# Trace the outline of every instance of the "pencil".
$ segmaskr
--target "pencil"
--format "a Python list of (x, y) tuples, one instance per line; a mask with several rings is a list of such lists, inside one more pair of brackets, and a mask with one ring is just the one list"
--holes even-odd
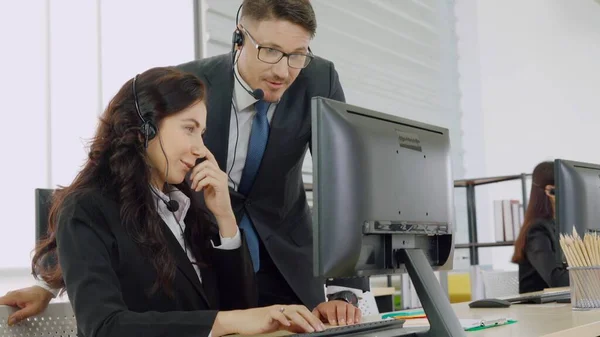
[(574, 228), (572, 234), (560, 234), (559, 239), (560, 246), (566, 258), (569, 268), (570, 278), (574, 284), (571, 284), (571, 295), (574, 300), (575, 306), (596, 307), (600, 307), (600, 237), (595, 233), (585, 233), (582, 239)]

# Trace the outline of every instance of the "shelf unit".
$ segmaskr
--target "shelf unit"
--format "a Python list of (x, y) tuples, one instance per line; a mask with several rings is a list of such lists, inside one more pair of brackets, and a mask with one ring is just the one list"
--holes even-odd
[(475, 187), (490, 184), (509, 181), (520, 180), (521, 182), (522, 201), (524, 209), (527, 210), (527, 179), (531, 174), (521, 173), (523, 174), (491, 177), (457, 180), (453, 183), (455, 188), (466, 188), (468, 236), (470, 241), (465, 244), (456, 244), (454, 248), (464, 248), (469, 249), (470, 265), (478, 265), (479, 261), (478, 248), (490, 247), (511, 246), (515, 243), (513, 241), (482, 243), (478, 242), (477, 236), (477, 225), (476, 198)]
[(497, 242), (479, 243), (471, 243), (459, 244), (455, 244), (455, 248), (461, 249), (474, 247), (478, 248), (493, 247), (510, 246), (514, 245), (514, 241), (505, 241), (501, 242)]

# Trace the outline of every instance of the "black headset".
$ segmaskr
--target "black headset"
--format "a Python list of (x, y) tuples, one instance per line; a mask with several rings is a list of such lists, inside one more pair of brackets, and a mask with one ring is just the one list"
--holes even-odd
[[(232, 41), (232, 48), (231, 52), (232, 56), (232, 72), (234, 77), (244, 90), (254, 97), (256, 99), (261, 99), (264, 97), (264, 93), (261, 89), (257, 89), (253, 91), (248, 89), (239, 79), (236, 73), (234, 68), (236, 63), (235, 59), (236, 51), (236, 46), (243, 47), (244, 41), (244, 35), (239, 29), (239, 15), (242, 8), (244, 4), (241, 4), (238, 9), (236, 15), (236, 21), (235, 30), (233, 34)], [(228, 178), (232, 183), (235, 190), (236, 184), (231, 177), (232, 170), (235, 165), (235, 161), (237, 153), (237, 149), (239, 137), (239, 124), (237, 107), (235, 105), (232, 97), (231, 105), (234, 111), (236, 122), (236, 137), (232, 164), (227, 172)]]
[[(236, 45), (241, 49), (244, 43), (244, 34), (240, 31), (239, 26), (239, 17), (243, 4), (239, 6), (236, 15), (236, 26), (232, 39), (232, 48), (231, 52), (232, 56), (232, 67), (235, 67), (236, 62), (235, 58), (236, 52)], [(233, 74), (235, 78), (243, 88), (249, 94), (256, 99), (260, 100), (264, 98), (264, 91), (259, 88), (251, 91), (251, 88), (247, 88), (239, 79), (234, 68), (233, 70)]]
[(145, 119), (141, 113), (139, 106), (136, 88), (136, 83), (138, 75), (133, 78), (132, 85), (132, 89), (134, 97), (135, 108), (138, 115), (142, 122), (142, 124), (140, 127), (145, 138), (144, 143), (145, 148), (149, 147), (148, 146), (148, 142), (154, 138), (157, 133), (157, 129), (155, 125), (150, 118)]
[[(156, 137), (157, 133), (157, 128), (153, 121), (151, 120), (151, 116), (145, 119), (142, 114), (139, 106), (136, 87), (136, 83), (138, 75), (133, 78), (132, 84), (132, 88), (134, 99), (135, 108), (138, 115), (142, 122), (140, 128), (144, 136), (144, 145), (147, 149), (149, 141)], [(172, 200), (169, 193), (169, 200), (165, 200), (152, 189), (150, 190), (160, 199), (164, 202), (168, 210), (173, 213), (179, 209), (179, 204), (176, 200)], [(163, 148), (161, 142), (161, 148), (166, 159), (167, 158)], [(167, 160), (167, 166), (168, 164), (168, 158)]]
[(551, 188), (547, 190), (545, 188), (538, 184), (534, 182), (532, 182), (532, 185), (541, 189), (549, 194), (554, 196), (556, 193), (555, 188)]
[(235, 55), (235, 47), (237, 46), (242, 47), (244, 43), (244, 34), (240, 31), (239, 26), (239, 15), (243, 5), (244, 4), (240, 5), (237, 11), (235, 21), (235, 30), (232, 37), (232, 54)]

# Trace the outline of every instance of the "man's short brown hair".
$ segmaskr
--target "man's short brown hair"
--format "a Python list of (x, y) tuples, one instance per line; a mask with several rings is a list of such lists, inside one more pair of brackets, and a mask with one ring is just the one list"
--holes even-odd
[(298, 25), (302, 27), (310, 33), (311, 38), (315, 36), (317, 26), (315, 13), (309, 0), (244, 0), (242, 5), (241, 18), (246, 17), (257, 21), (261, 21), (273, 19), (280, 20), (285, 20)]

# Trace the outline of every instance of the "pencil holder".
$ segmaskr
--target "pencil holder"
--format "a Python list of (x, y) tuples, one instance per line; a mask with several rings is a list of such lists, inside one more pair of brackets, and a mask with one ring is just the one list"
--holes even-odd
[(568, 267), (570, 283), (571, 301), (573, 309), (587, 309), (600, 308), (600, 266), (592, 266), (588, 267)]

